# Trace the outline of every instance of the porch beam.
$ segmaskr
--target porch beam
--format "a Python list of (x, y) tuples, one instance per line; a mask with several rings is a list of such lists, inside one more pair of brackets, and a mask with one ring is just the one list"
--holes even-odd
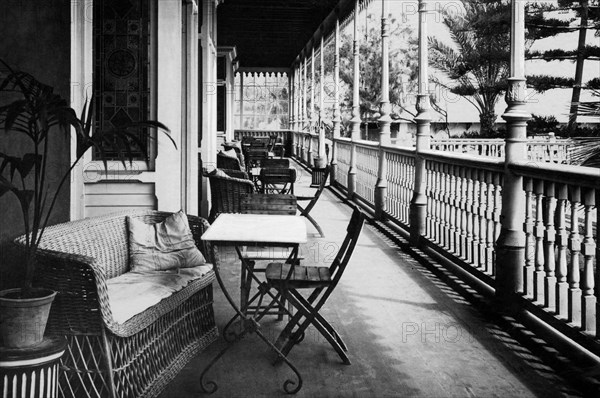
[(431, 120), (429, 91), (428, 80), (428, 43), (427, 14), (428, 12), (426, 0), (419, 0), (418, 56), (419, 67), (417, 105), (416, 103), (417, 113), (415, 119), (417, 127), (415, 167), (415, 178), (413, 191), (413, 195), (410, 205), (410, 240), (412, 245), (419, 246), (421, 239), (425, 234), (427, 206), (426, 187), (426, 161), (421, 155), (422, 152), (430, 149), (430, 124)]
[(506, 120), (507, 128), (507, 134), (505, 148), (505, 161), (504, 182), (502, 192), (501, 228), (496, 245), (496, 297), (501, 307), (511, 309), (516, 308), (516, 298), (523, 289), (523, 276), (525, 260), (525, 234), (523, 228), (523, 221), (525, 217), (526, 197), (523, 187), (523, 177), (512, 172), (508, 167), (512, 164), (527, 160), (526, 124), (530, 117), (526, 107), (525, 52), (525, 10), (526, 0), (512, 0), (511, 7), (511, 45), (510, 76), (506, 96), (507, 108), (502, 117)]
[(382, 0), (382, 6), (381, 28), (382, 48), (381, 100), (380, 105), (379, 132), (379, 159), (378, 176), (374, 194), (375, 198), (375, 217), (380, 220), (384, 219), (385, 207), (385, 201), (387, 193), (387, 162), (385, 157), (384, 146), (390, 145), (390, 126), (391, 122), (389, 96), (389, 45), (388, 4), (386, 0)]

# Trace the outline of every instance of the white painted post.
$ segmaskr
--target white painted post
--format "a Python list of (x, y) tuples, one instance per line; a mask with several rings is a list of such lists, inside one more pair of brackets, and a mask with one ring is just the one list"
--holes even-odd
[(324, 117), (324, 46), (323, 28), (321, 29), (320, 50), (319, 59), (320, 63), (319, 68), (319, 102), (318, 131), (318, 157), (315, 161), (315, 167), (320, 169), (325, 167), (327, 161), (325, 147), (325, 129), (323, 121)]
[(354, 196), (356, 188), (356, 146), (355, 142), (360, 139), (360, 127), (361, 123), (359, 103), (360, 99), (359, 94), (360, 75), (359, 64), (358, 24), (359, 0), (355, 0), (354, 10), (353, 31), (353, 95), (351, 127), (351, 141), (350, 164), (348, 175), (348, 190), (347, 194), (350, 199)]
[(385, 206), (385, 200), (387, 192), (387, 163), (383, 146), (390, 145), (390, 128), (391, 120), (390, 115), (389, 92), (389, 54), (388, 9), (386, 0), (382, 0), (382, 16), (381, 21), (382, 27), (381, 31), (382, 45), (382, 64), (381, 87), (380, 118), (379, 119), (379, 157), (378, 178), (376, 183), (374, 195), (375, 209), (375, 217), (380, 220), (384, 218)]
[[(311, 133), (313, 132), (314, 123), (315, 105), (315, 50), (313, 44), (311, 51), (311, 78), (310, 82), (311, 90), (311, 102), (309, 120), (309, 127), (308, 132)], [(308, 152), (307, 157), (307, 161), (308, 165), (312, 167), (314, 165), (313, 161), (312, 146), (312, 138), (309, 136)]]
[(340, 82), (339, 78), (340, 64), (340, 27), (339, 18), (336, 18), (334, 36), (334, 86), (333, 88), (334, 92), (333, 115), (333, 139), (331, 161), (330, 183), (332, 184), (335, 182), (337, 169), (337, 145), (336, 140), (340, 138), (341, 122), (341, 116), (339, 100), (339, 86)]
[(421, 151), (430, 149), (430, 128), (431, 116), (429, 111), (430, 105), (428, 82), (428, 59), (427, 24), (427, 0), (419, 0), (419, 29), (418, 33), (419, 41), (419, 48), (418, 53), (419, 59), (418, 92), (416, 108), (418, 113), (415, 119), (417, 126), (415, 170), (415, 177), (413, 195), (410, 206), (410, 238), (411, 244), (418, 246), (420, 243), (421, 237), (425, 235), (426, 223), (427, 202), (426, 191), (426, 161), (420, 156)]
[(526, 197), (523, 187), (523, 178), (512, 173), (508, 168), (511, 163), (527, 160), (526, 147), (526, 122), (531, 118), (526, 109), (525, 50), (525, 8), (526, 0), (512, 0), (511, 7), (511, 75), (506, 96), (507, 108), (502, 117), (506, 120), (507, 128), (507, 134), (505, 146), (505, 163), (504, 182), (502, 192), (501, 229), (496, 244), (496, 297), (501, 305), (512, 305), (515, 301), (516, 295), (523, 291), (523, 276), (525, 260), (525, 234), (523, 228), (525, 217), (525, 209)]

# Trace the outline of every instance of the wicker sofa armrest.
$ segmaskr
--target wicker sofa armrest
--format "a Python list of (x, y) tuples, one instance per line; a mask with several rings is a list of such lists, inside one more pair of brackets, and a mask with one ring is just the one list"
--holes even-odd
[(39, 249), (36, 256), (37, 262), (36, 285), (56, 290), (57, 294), (52, 306), (48, 329), (51, 334), (101, 334), (103, 323), (108, 324), (113, 323), (109, 302), (105, 276), (103, 271), (98, 265), (94, 258), (84, 255)]

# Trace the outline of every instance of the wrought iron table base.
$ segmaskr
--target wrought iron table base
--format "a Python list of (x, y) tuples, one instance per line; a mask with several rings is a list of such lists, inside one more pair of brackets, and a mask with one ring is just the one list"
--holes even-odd
[[(217, 261), (215, 261), (215, 275), (218, 283), (224, 295), (236, 313), (223, 329), (223, 336), (226, 341), (230, 343), (219, 352), (204, 369), (200, 376), (200, 383), (202, 391), (211, 394), (218, 390), (218, 386), (216, 382), (203, 380), (205, 376), (224, 354), (248, 333), (255, 333), (277, 354), (277, 358), (276, 362), (285, 362), (295, 374), (298, 380), (297, 382), (291, 379), (287, 379), (283, 384), (283, 390), (289, 394), (296, 394), (301, 388), (303, 383), (301, 374), (298, 370), (276, 346), (264, 336), (260, 329), (259, 321), (276, 303), (279, 304), (279, 294), (274, 296), (269, 290), (264, 283), (261, 283), (260, 290), (259, 309), (265, 294), (271, 295), (272, 300), (263, 312), (257, 312), (258, 316), (248, 317), (237, 305), (226, 289), (219, 273)], [(229, 326), (239, 317), (242, 326), (240, 334), (228, 332)], [(298, 248), (296, 246), (290, 255), (290, 259), (297, 255)], [(244, 259), (242, 259), (243, 267), (247, 266)], [(256, 295), (250, 302), (255, 301)]]

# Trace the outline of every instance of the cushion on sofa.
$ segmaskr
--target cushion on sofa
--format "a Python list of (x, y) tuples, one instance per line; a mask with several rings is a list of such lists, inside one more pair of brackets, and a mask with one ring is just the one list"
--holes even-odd
[(122, 324), (136, 315), (157, 304), (164, 299), (186, 287), (189, 283), (206, 275), (213, 267), (211, 263), (189, 268), (166, 271), (152, 271), (128, 272), (114, 278), (107, 280), (108, 297), (114, 322)]
[(127, 221), (129, 237), (130, 265), (132, 271), (159, 271), (193, 267), (204, 264), (206, 262), (202, 254), (196, 246), (185, 213), (179, 211), (166, 218), (163, 222), (155, 224), (147, 224), (135, 218), (127, 217)]

